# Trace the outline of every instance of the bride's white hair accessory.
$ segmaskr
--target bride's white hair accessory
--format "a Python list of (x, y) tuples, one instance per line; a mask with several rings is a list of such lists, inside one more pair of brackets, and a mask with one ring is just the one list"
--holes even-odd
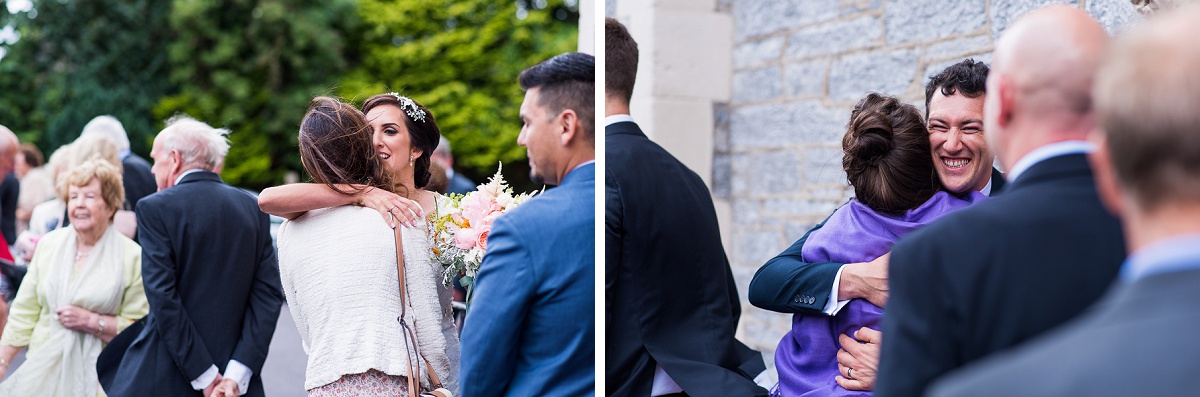
[(402, 110), (412, 119), (416, 121), (424, 122), (426, 114), (412, 99), (404, 96), (402, 96), (395, 92), (390, 92), (389, 95), (395, 96), (399, 102)]

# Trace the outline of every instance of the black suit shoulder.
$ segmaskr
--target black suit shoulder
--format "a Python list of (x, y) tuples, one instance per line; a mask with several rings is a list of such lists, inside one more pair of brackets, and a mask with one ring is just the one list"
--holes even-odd
[(919, 395), (928, 382), (945, 372), (1021, 342), (1073, 318), (1098, 299), (1112, 283), (1126, 254), (1119, 222), (1100, 204), (1085, 156), (1071, 154), (1040, 162), (1006, 187), (1003, 194), (947, 216), (903, 238), (894, 248), (889, 268), (891, 293), (884, 321), (884, 331), (890, 343), (884, 344), (877, 391), (884, 395)]

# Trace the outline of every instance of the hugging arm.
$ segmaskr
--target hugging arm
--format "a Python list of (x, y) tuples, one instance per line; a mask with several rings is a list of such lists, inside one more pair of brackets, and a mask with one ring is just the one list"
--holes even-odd
[(357, 185), (336, 185), (344, 192), (359, 192), (352, 194), (344, 194), (334, 190), (327, 185), (314, 183), (297, 183), (268, 188), (262, 191), (258, 200), (260, 208), (263, 212), (292, 220), (311, 210), (347, 205), (359, 205), (377, 210), (390, 226), (395, 227), (394, 215), (389, 215), (389, 210), (405, 224), (411, 227), (416, 218), (423, 215), (420, 204), (391, 192), (373, 187), (365, 187)]

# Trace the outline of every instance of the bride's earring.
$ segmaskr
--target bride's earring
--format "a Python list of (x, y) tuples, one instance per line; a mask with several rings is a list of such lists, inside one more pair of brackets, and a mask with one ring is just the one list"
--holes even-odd
[(414, 166), (415, 163), (414, 158), (411, 154), (410, 156), (410, 167)]

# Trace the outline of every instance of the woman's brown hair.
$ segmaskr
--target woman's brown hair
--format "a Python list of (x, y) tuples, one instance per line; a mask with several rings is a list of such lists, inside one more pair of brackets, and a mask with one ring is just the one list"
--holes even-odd
[(853, 110), (842, 144), (844, 153), (843, 167), (854, 190), (856, 199), (876, 211), (896, 213), (915, 208), (929, 199), (940, 187), (932, 160), (927, 128), (918, 109), (893, 97), (870, 92)]
[[(390, 179), (379, 162), (372, 144), (369, 125), (361, 112), (352, 106), (330, 97), (316, 97), (312, 101), (301, 123), (298, 139), (302, 165), (315, 182), (324, 184), (341, 194), (352, 195), (371, 186), (391, 191)], [(339, 185), (357, 185), (348, 188)]]

